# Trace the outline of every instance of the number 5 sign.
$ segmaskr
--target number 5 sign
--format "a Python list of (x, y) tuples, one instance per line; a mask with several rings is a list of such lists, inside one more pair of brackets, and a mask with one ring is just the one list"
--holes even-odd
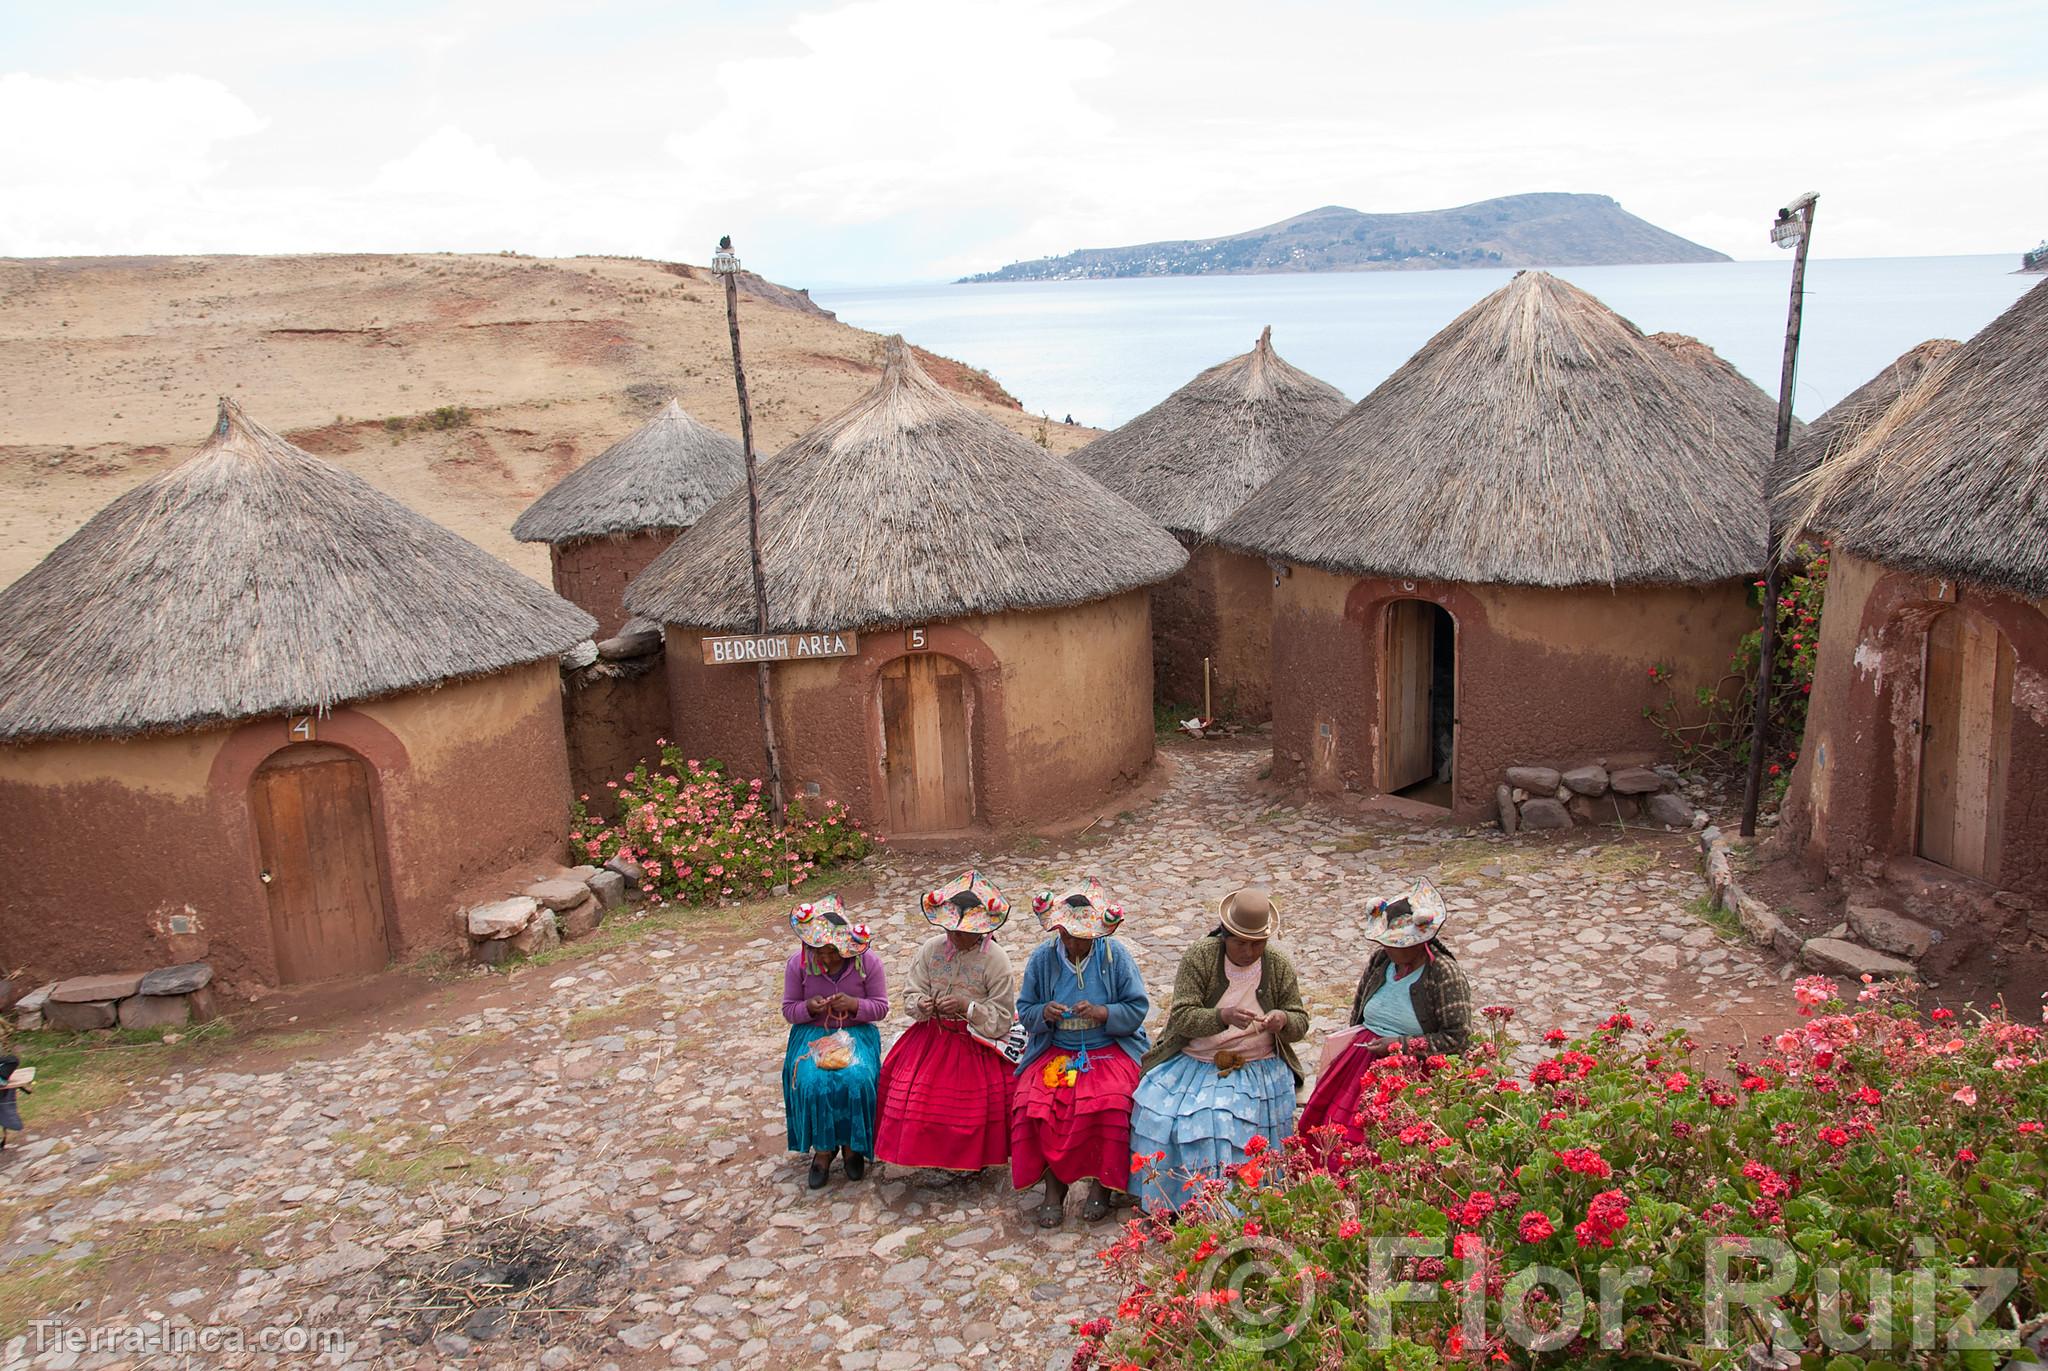
[(921, 627), (907, 629), (906, 634), (906, 647), (908, 651), (915, 652), (930, 651), (927, 635), (928, 629)]

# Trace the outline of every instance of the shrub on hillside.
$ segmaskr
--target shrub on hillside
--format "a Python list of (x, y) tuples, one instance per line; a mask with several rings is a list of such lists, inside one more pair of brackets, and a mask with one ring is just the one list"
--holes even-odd
[(1262, 1146), (1226, 1180), (1207, 1187), (1177, 1227), (1138, 1219), (1102, 1257), (1126, 1290), (1113, 1312), (1082, 1324), (1078, 1368), (1428, 1368), (1444, 1366), (1744, 1367), (1747, 1348), (1773, 1340), (1815, 1371), (1914, 1366), (2002, 1367), (2047, 1308), (2048, 1063), (2041, 1027), (1992, 1017), (1921, 1016), (1872, 987), (1857, 1008), (1831, 1001), (1833, 982), (1811, 977), (1797, 986), (1805, 1021), (1753, 1057), (1703, 1064), (1682, 1032), (1651, 1038), (1624, 1010), (1579, 1041), (1548, 1033), (1546, 1055), (1519, 1076), (1505, 1065), (1507, 1010), (1488, 1010), (1497, 1031), (1463, 1058), (1391, 1058), (1372, 1069), (1361, 1104), (1362, 1144), (1347, 1148), (1338, 1134)]
[(761, 779), (732, 780), (720, 762), (683, 758), (678, 749), (663, 742), (660, 765), (643, 764), (607, 787), (616, 790), (616, 818), (608, 823), (591, 816), (580, 800), (573, 811), (572, 846), (575, 855), (596, 865), (621, 854), (638, 864), (643, 874), (642, 892), (664, 903), (699, 904), (763, 894), (781, 885), (795, 890), (815, 881), (822, 872), (863, 858), (873, 851), (876, 840), (855, 822), (841, 804), (827, 800), (819, 817), (812, 817), (800, 802), (787, 806), (784, 830), (774, 830)]

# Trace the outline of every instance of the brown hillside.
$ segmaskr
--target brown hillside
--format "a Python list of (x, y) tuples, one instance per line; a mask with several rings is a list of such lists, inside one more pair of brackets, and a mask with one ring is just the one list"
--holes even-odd
[[(540, 579), (547, 578), (547, 548), (513, 542), (508, 528), (522, 509), (561, 476), (633, 429), (673, 393), (699, 419), (738, 434), (721, 288), (705, 269), (638, 259), (422, 254), (0, 260), (0, 557), (0, 586), (13, 581), (115, 495), (195, 451), (213, 424), (215, 395), (231, 394), (260, 422), (342, 465)], [(881, 371), (882, 337), (838, 323), (798, 294), (760, 282), (741, 301), (757, 445), (764, 457), (868, 390)], [(1042, 430), (990, 376), (959, 363), (919, 354), (934, 378), (1026, 437)], [(1054, 424), (1043, 429), (1056, 452), (1078, 448), (1094, 431)]]

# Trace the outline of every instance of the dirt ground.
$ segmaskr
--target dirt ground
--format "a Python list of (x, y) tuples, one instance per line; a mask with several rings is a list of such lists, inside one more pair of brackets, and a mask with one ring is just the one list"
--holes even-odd
[[(704, 269), (642, 259), (423, 254), (0, 260), (0, 561), (0, 586), (13, 581), (121, 491), (191, 454), (212, 428), (217, 395), (234, 395), (254, 419), (346, 467), (539, 579), (547, 579), (546, 547), (514, 543), (508, 527), (553, 482), (627, 433), (674, 395), (698, 418), (737, 435), (738, 421), (721, 284)], [(743, 343), (758, 447), (764, 457), (858, 397), (879, 373), (881, 337), (839, 323), (798, 295), (761, 282), (742, 298)], [(1024, 414), (994, 380), (964, 364), (925, 356), (935, 377), (1011, 428), (1065, 453), (1096, 434)]]

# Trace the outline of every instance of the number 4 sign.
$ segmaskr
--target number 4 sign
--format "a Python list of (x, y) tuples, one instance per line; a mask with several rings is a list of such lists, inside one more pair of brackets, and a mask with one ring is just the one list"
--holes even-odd
[(311, 742), (315, 740), (316, 732), (316, 721), (314, 715), (294, 716), (289, 720), (288, 731), (289, 737), (295, 742)]

